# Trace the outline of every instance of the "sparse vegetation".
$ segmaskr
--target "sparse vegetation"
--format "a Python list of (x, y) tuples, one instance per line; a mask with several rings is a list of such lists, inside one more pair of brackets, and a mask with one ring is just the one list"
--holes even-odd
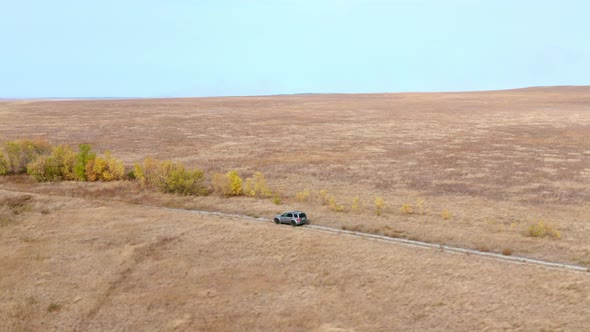
[(326, 190), (319, 190), (318, 193), (318, 197), (320, 201), (321, 205), (326, 206), (331, 210), (337, 212), (343, 212), (345, 209), (344, 205), (337, 203), (335, 196), (331, 194)]
[(450, 213), (448, 209), (443, 209), (441, 213), (441, 215), (442, 219), (446, 221), (447, 220), (451, 219), (452, 218), (452, 214)]
[(17, 215), (27, 210), (31, 200), (32, 200), (32, 196), (27, 194), (19, 195), (6, 198), (2, 201), (2, 205), (6, 205), (13, 215)]
[(351, 205), (351, 211), (357, 213), (361, 210), (363, 206), (363, 202), (360, 198), (360, 197), (357, 196), (353, 198)]
[(297, 192), (295, 197), (298, 202), (303, 202), (308, 201), (311, 195), (311, 193), (309, 189), (304, 189), (303, 191)]
[(561, 233), (549, 225), (545, 221), (541, 220), (529, 226), (527, 230), (527, 235), (531, 237), (550, 237), (554, 239), (561, 239)]
[(280, 196), (277, 194), (276, 194), (272, 197), (272, 201), (275, 205), (279, 205), (282, 204), (282, 200)]
[[(145, 175), (135, 179), (135, 170), (124, 177), (133, 181), (35, 184), (28, 174), (0, 177), (0, 220), (4, 251), (2, 283), (11, 287), (3, 315), (14, 323), (7, 331), (66, 328), (71, 321), (80, 330), (113, 312), (111, 306), (136, 300), (165, 305), (168, 311), (157, 312), (161, 329), (194, 330), (269, 329), (387, 329), (393, 318), (389, 317), (380, 325), (383, 310), (368, 310), (363, 327), (347, 317), (305, 317), (306, 327), (279, 313), (287, 307), (262, 299), (278, 312), (276, 325), (235, 312), (244, 307), (234, 292), (221, 292), (216, 287), (190, 287), (194, 280), (176, 272), (196, 262), (205, 267), (226, 257), (229, 269), (240, 267), (237, 278), (224, 278), (228, 271), (197, 277), (224, 284), (262, 275), (272, 278), (257, 286), (278, 285), (290, 276), (310, 276), (311, 288), (306, 290), (305, 301), (313, 304), (313, 289), (331, 279), (333, 291), (358, 289), (362, 292), (345, 292), (345, 300), (369, 308), (375, 305), (401, 317), (400, 330), (406, 321), (423, 328), (435, 326), (443, 315), (453, 325), (468, 328), (575, 329), (586, 325), (584, 297), (588, 289), (580, 274), (453, 255), (393, 246), (393, 250), (384, 250), (385, 244), (309, 232), (294, 234), (284, 227), (158, 210), (124, 203), (257, 215), (266, 220), (277, 211), (300, 209), (307, 212), (317, 224), (472, 249), (482, 247), (496, 253), (588, 266), (588, 231), (590, 167), (589, 113), (584, 110), (588, 89), (581, 93), (535, 93), (528, 90), (466, 94), (430, 94), (338, 96), (185, 99), (181, 100), (1, 102), (0, 147), (9, 174), (5, 140), (48, 135), (54, 144), (69, 144), (78, 158), (78, 142), (90, 142), (97, 152), (80, 166), (86, 182), (86, 164), (108, 149), (130, 169), (136, 161)], [(472, 281), (510, 274), (502, 283), (492, 283), (482, 291), (498, 304), (499, 310), (532, 301), (548, 303), (559, 294), (565, 299), (556, 306), (540, 306), (516, 316), (505, 310), (484, 322), (471, 323), (465, 310), (428, 311), (420, 319), (398, 301), (373, 295), (384, 289), (396, 293), (396, 284), (382, 278), (401, 272), (413, 280), (403, 291), (415, 291), (420, 297), (431, 283), (447, 289), (443, 296), (418, 304), (455, 303), (458, 309), (477, 302), (479, 281), (469, 283), (476, 291), (452, 293), (466, 284), (454, 276), (469, 276)], [(202, 183), (213, 195), (198, 197), (161, 193), (159, 188), (147, 182), (151, 168), (144, 165), (144, 155), (184, 163), (185, 171), (196, 166), (205, 170)], [(243, 193), (238, 198), (215, 191), (213, 176), (218, 170), (223, 177), (234, 168), (242, 179)], [(127, 273), (141, 248), (149, 247), (159, 235), (183, 235), (158, 250), (138, 268)], [(253, 189), (255, 171), (262, 170), (269, 189), (285, 188), (277, 198), (285, 208), (273, 204), (274, 196), (263, 199)], [(528, 228), (542, 218), (563, 236), (560, 240), (529, 236)], [(11, 190), (38, 193), (15, 214), (4, 202)], [(541, 273), (551, 292), (530, 295), (523, 283)], [(87, 318), (103, 291), (112, 284), (120, 286), (94, 317)], [(334, 197), (334, 203), (345, 205), (346, 215), (331, 210), (329, 196), (322, 206), (319, 188)], [(25, 308), (31, 315), (17, 315), (17, 306), (26, 303), (28, 296), (38, 296), (39, 303)], [(64, 305), (60, 313), (49, 314), (46, 310), (51, 301)], [(404, 202), (412, 205), (414, 213), (407, 216), (398, 211)], [(184, 313), (192, 314), (182, 326), (164, 325), (183, 318)], [(373, 202), (378, 195), (388, 204), (380, 211)], [(287, 246), (303, 250), (296, 256), (284, 251)], [(358, 264), (371, 274), (358, 279)], [(28, 271), (51, 271), (40, 278)], [(308, 134), (286, 137), (286, 130)], [(84, 292), (66, 292), (72, 284)], [(152, 287), (124, 287), (139, 282)], [(51, 158), (53, 149), (36, 158)], [(115, 320), (106, 329), (126, 324)], [(69, 252), (86, 259), (70, 260)], [(122, 264), (103, 267), (114, 259)], [(202, 300), (212, 305), (197, 309)], [(83, 296), (84, 301), (74, 304), (76, 296)], [(151, 170), (157, 175), (160, 160)], [(209, 314), (214, 311), (232, 320)], [(276, 273), (276, 266), (290, 267)], [(356, 207), (355, 197), (365, 201)], [(141, 289), (156, 290), (140, 295)], [(425, 283), (411, 284), (423, 277)], [(16, 325), (19, 320), (31, 325)]]
[(337, 203), (335, 198), (333, 195), (329, 195), (328, 198), (328, 205), (329, 209), (335, 212), (343, 212), (345, 209), (344, 205)]
[(0, 201), (0, 227), (3, 227), (12, 225), (15, 223), (15, 219), (12, 217), (22, 214), (26, 212), (31, 211), (31, 204), (32, 196), (27, 194), (19, 195), (7, 197)]
[(425, 207), (426, 201), (423, 199), (417, 199), (416, 204), (416, 208), (418, 209), (418, 213), (422, 215), (426, 213)]
[(385, 202), (382, 197), (378, 196), (376, 196), (374, 202), (375, 213), (378, 217), (379, 216), (382, 214), (383, 210), (385, 207)]
[(404, 214), (412, 214), (414, 213), (414, 209), (412, 205), (408, 203), (403, 203), (400, 209), (400, 211)]
[(49, 312), (56, 312), (61, 310), (62, 306), (61, 304), (55, 303), (54, 304), (53, 302), (48, 305), (47, 310)]
[(329, 203), (329, 195), (327, 190), (322, 189), (318, 191), (318, 197), (321, 204), (322, 205), (328, 205)]

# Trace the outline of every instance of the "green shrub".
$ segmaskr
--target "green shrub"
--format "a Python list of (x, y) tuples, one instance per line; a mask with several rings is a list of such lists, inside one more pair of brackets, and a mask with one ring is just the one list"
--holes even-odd
[(88, 144), (79, 144), (79, 152), (77, 155), (74, 167), (74, 171), (75, 179), (81, 181), (86, 181), (88, 180), (86, 172), (88, 163), (96, 158), (96, 154), (91, 152), (92, 147)]

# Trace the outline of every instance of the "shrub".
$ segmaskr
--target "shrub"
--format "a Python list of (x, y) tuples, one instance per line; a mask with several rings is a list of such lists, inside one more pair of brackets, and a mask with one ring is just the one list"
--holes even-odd
[(327, 190), (319, 190), (318, 195), (321, 204), (328, 207), (330, 209), (337, 212), (341, 212), (345, 210), (345, 206), (337, 203), (335, 198), (333, 195), (329, 194)]
[(557, 239), (561, 238), (561, 233), (556, 230), (547, 224), (542, 220), (534, 224), (530, 225), (527, 231), (527, 234), (532, 237), (544, 237), (548, 236), (552, 238)]
[(154, 183), (155, 177), (157, 173), (157, 170), (159, 163), (157, 160), (148, 157), (143, 161), (142, 165), (135, 163), (133, 173), (133, 178), (139, 181), (142, 186), (146, 186)]
[(238, 175), (237, 171), (233, 170), (227, 173), (227, 176), (229, 180), (229, 195), (232, 196), (238, 196), (243, 194), (243, 190), (242, 186), (243, 182), (242, 178)]
[(296, 197), (295, 197), (297, 201), (301, 202), (306, 201), (308, 200), (311, 194), (309, 189), (304, 189), (303, 191), (299, 192), (296, 193)]
[(92, 161), (96, 158), (96, 154), (91, 152), (92, 147), (88, 144), (79, 144), (79, 152), (77, 155), (74, 167), (74, 171), (75, 179), (81, 181), (86, 181), (88, 180), (86, 172), (87, 170), (87, 164)]
[(272, 196), (272, 191), (268, 188), (265, 177), (262, 172), (255, 172), (252, 178), (247, 178), (243, 189), (243, 193), (247, 196), (254, 197), (258, 196), (259, 197), (268, 197)]
[(109, 151), (105, 151), (105, 157), (96, 157), (87, 161), (86, 166), (86, 171), (85, 173), (87, 181), (108, 181), (121, 180), (125, 175), (123, 162), (117, 159), (115, 159)]
[(47, 308), (47, 311), (50, 312), (56, 312), (61, 310), (62, 306), (61, 304), (54, 303), (50, 303)]
[(272, 202), (276, 205), (280, 205), (282, 203), (282, 199), (281, 198), (278, 194), (274, 194), (274, 196), (272, 198)]
[(51, 157), (55, 162), (59, 170), (60, 175), (62, 180), (75, 180), (76, 176), (74, 170), (77, 155), (69, 146), (63, 145), (58, 145), (52, 149), (52, 153)]
[(73, 170), (76, 154), (68, 146), (60, 145), (53, 148), (50, 156), (40, 156), (38, 157), (27, 165), (27, 173), (32, 176), (35, 180), (40, 182), (66, 180), (72, 180), (75, 178)]
[(230, 196), (230, 192), (231, 190), (230, 185), (230, 181), (226, 174), (220, 173), (215, 173), (212, 177), (212, 182), (213, 190), (223, 196)]
[(46, 141), (38, 140), (18, 140), (16, 141), (10, 141), (5, 143), (5, 149), (7, 165), (7, 173), (17, 174), (27, 173), (27, 165), (35, 160), (39, 155), (47, 155), (50, 151), (51, 147)]
[(328, 207), (333, 211), (337, 212), (341, 212), (345, 210), (345, 206), (337, 203), (335, 198), (332, 194), (327, 197), (328, 201)]
[(176, 163), (168, 161), (163, 161), (158, 168), (158, 177), (160, 180), (157, 185), (160, 191), (167, 193), (177, 193), (185, 195), (204, 195), (208, 192), (203, 183), (204, 177), (204, 172), (199, 169), (195, 169), (187, 170), (182, 163)]
[(60, 179), (58, 169), (53, 161), (50, 157), (46, 156), (42, 156), (37, 158), (34, 162), (29, 163), (27, 167), (27, 173), (32, 176), (35, 180), (39, 182), (56, 181)]
[(381, 215), (383, 210), (385, 207), (385, 202), (382, 197), (376, 196), (374, 202), (375, 211), (376, 215), (380, 216)]
[(411, 204), (405, 203), (401, 206), (400, 211), (404, 214), (413, 214), (414, 212), (413, 206)]
[[(204, 184), (204, 172), (199, 169), (186, 169), (182, 163), (170, 161), (170, 160), (160, 162), (150, 158), (146, 158), (142, 165), (136, 163), (134, 166), (133, 175), (143, 186), (147, 186), (155, 188), (160, 191), (166, 193), (177, 193), (185, 195), (206, 195), (208, 191)], [(107, 166), (110, 164), (107, 160)]]
[[(243, 180), (234, 169), (225, 174), (219, 173), (214, 174), (212, 180), (212, 184), (214, 191), (224, 196), (239, 196), (245, 194), (243, 187)], [(252, 190), (254, 190), (253, 180), (251, 180)]]
[(1, 150), (0, 152), (0, 175), (5, 175), (8, 173), (9, 169), (9, 165), (7, 160), (5, 159), (3, 154)]
[(356, 212), (357, 212), (361, 209), (363, 205), (363, 201), (357, 196), (358, 197), (354, 197), (351, 206), (351, 211)]

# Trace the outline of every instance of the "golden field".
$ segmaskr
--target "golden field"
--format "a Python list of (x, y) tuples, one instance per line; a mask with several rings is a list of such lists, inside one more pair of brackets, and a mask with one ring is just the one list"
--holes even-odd
[[(272, 215), (291, 209), (305, 210), (315, 224), (590, 267), (590, 87), (555, 87), (483, 92), (344, 95), (311, 95), (176, 99), (20, 101), (0, 101), (0, 142), (23, 138), (44, 139), (55, 145), (89, 143), (98, 151), (110, 150), (130, 168), (147, 157), (175, 160), (204, 170), (207, 175), (236, 169), (244, 178), (263, 171), (270, 187), (282, 197), (280, 206), (269, 199), (219, 196), (189, 197), (149, 192), (130, 181), (107, 183), (60, 182), (39, 184), (24, 176), (0, 177), (0, 197), (5, 203), (29, 194), (17, 214), (7, 203), (0, 206), (2, 264), (2, 321), (15, 330), (166, 330), (397, 330), (582, 330), (590, 325), (588, 311), (589, 275), (456, 255), (272, 225)], [(199, 216), (157, 208), (168, 207), (229, 212), (268, 218), (268, 224)], [(541, 222), (560, 234), (559, 238), (530, 236), (530, 227)], [(375, 197), (384, 199), (382, 215), (375, 214)]]

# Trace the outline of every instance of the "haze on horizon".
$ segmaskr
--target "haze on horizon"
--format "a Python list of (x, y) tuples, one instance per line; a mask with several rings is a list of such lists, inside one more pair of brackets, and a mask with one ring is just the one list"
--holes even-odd
[(533, 86), (590, 85), (590, 42), (588, 38), (590, 3), (579, 0), (550, 1), (546, 0), (496, 1), (438, 0), (259, 1), (255, 2), (224, 0), (212, 2), (110, 0), (93, 3), (63, 0), (49, 1), (4, 2), (0, 33), (3, 48), (0, 54), (0, 98), (165, 97), (292, 94), (297, 93), (338, 93), (495, 90)]

